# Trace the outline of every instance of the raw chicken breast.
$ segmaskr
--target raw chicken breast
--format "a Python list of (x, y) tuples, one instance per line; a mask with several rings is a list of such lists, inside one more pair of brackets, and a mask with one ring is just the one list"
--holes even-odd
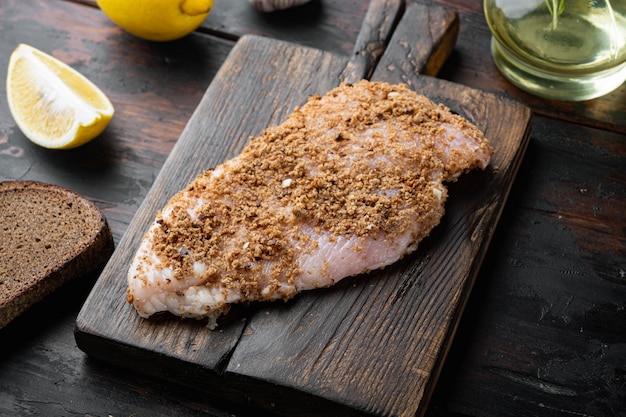
[(492, 151), (482, 133), (467, 121), (401, 85), (363, 81), (353, 85), (344, 84), (322, 97), (313, 96), (281, 125), (269, 128), (256, 138), (236, 157), (200, 175), (183, 190), (174, 196), (157, 216), (141, 243), (128, 274), (128, 299), (143, 318), (165, 310), (185, 318), (208, 319), (211, 329), (232, 303), (260, 300), (289, 299), (300, 291), (330, 286), (344, 278), (387, 266), (415, 250), (418, 244), (439, 222), (443, 215), (447, 191), (443, 181), (454, 181), (463, 172), (488, 166)]

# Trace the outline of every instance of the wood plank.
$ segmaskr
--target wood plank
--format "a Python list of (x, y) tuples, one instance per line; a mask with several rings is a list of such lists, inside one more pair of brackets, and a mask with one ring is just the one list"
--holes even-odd
[[(297, 44), (347, 56), (351, 54), (355, 47), (355, 40), (359, 35), (366, 16), (374, 3), (383, 7), (378, 10), (394, 14), (393, 9), (386, 6), (405, 2), (401, 0), (360, 0), (348, 2), (344, 0), (314, 0), (302, 6), (268, 13), (257, 10), (246, 0), (236, 1), (216, 1), (209, 15), (196, 32), (236, 42), (243, 35), (254, 35), (277, 39), (287, 39)], [(69, 2), (84, 4), (94, 8), (98, 8), (96, 0), (63, 0)], [(132, 35), (126, 34), (127, 39), (133, 39)]]
[[(368, 415), (420, 415), (424, 413), (465, 304), (523, 156), (529, 136), (530, 111), (521, 105), (475, 90), (432, 78), (418, 76), (406, 62), (406, 40), (415, 37), (407, 27), (415, 19), (409, 18), (401, 22), (372, 79), (407, 83), (477, 124), (496, 147), (493, 165), (497, 170), (481, 174), (474, 173), (452, 185), (444, 221), (414, 255), (386, 269), (344, 281), (330, 289), (303, 294), (285, 305), (275, 304), (264, 307), (252, 318), (226, 369), (226, 378), (255, 400), (254, 404), (286, 414), (297, 409), (297, 415), (315, 415), (319, 410), (308, 406), (316, 398), (345, 405)], [(268, 384), (279, 386), (280, 390), (270, 388)]]
[[(612, 232), (626, 211), (626, 148), (623, 135), (574, 125), (542, 117), (534, 117), (531, 141), (476, 286), (467, 306), (469, 314), (464, 317), (431, 404), (441, 409), (474, 415), (501, 415), (505, 409), (510, 416), (617, 416), (624, 407), (624, 367), (626, 357), (626, 280), (619, 265), (626, 259), (626, 235)], [(476, 403), (475, 398), (490, 398), (488, 402)]]
[(182, 321), (169, 317), (146, 321), (137, 316), (125, 299), (127, 268), (142, 236), (156, 213), (174, 193), (181, 189), (200, 172), (236, 155), (252, 135), (258, 134), (265, 127), (285, 118), (289, 112), (311, 94), (326, 91), (337, 85), (349, 58), (317, 50), (257, 37), (244, 37), (239, 41), (211, 84), (165, 164), (125, 235), (93, 289), (78, 317), (76, 339), (78, 346), (91, 355), (161, 377), (166, 375), (171, 379), (238, 401), (242, 400), (239, 394), (224, 386), (218, 377), (245, 327), (245, 316), (230, 315), (231, 323), (221, 323), (219, 331), (211, 332), (200, 323), (193, 321)]
[[(349, 62), (341, 77), (343, 81), (350, 82), (355, 82), (362, 79), (369, 79), (385, 49), (389, 40), (404, 10), (404, 2), (401, 0), (375, 0), (371, 2), (355, 44), (354, 49)], [(380, 28), (377, 30), (372, 30), (372, 28)]]
[(361, 0), (348, 2), (344, 0), (314, 0), (304, 5), (284, 10), (267, 13), (256, 10), (247, 0), (237, 1), (215, 1), (213, 9), (199, 30), (228, 38), (239, 37), (249, 34), (278, 39), (288, 39), (292, 42), (302, 46), (311, 47), (346, 56), (350, 56), (355, 46), (355, 42), (363, 25), (354, 25), (353, 22), (364, 22), (372, 3), (382, 4), (395, 2), (399, 0)]
[[(394, 32), (389, 47), (386, 59), (378, 63), (377, 68), (381, 71), (390, 71), (395, 72), (399, 70), (411, 77), (417, 74), (434, 76), (439, 72), (452, 52), (457, 41), (459, 30), (459, 19), (456, 12), (448, 8), (432, 6), (429, 7), (418, 3), (412, 3), (408, 5), (406, 14), (401, 23)], [(394, 59), (392, 63), (390, 60), (392, 55)]]
[[(618, 95), (558, 110), (549, 117), (534, 117), (531, 142), (467, 307), (427, 414), (432, 417), (489, 416), (558, 416), (587, 415), (612, 417), (623, 414), (626, 353), (626, 287), (623, 274), (626, 244), (622, 227), (626, 197), (626, 137), (558, 120), (577, 120), (580, 109), (603, 120), (624, 120), (626, 101)], [(32, 42), (75, 65), (111, 94), (118, 111), (107, 135), (70, 154), (46, 151), (30, 145), (15, 127), (4, 100), (0, 100), (0, 176), (50, 179), (94, 197), (115, 225), (117, 242), (127, 227), (171, 149), (237, 36), (228, 41), (197, 33), (172, 45), (151, 45), (122, 34), (97, 9), (84, 7), (88, 1), (6, 0), (0, 1), (0, 67), (5, 69), (10, 52), (17, 41)], [(230, 407), (216, 410), (206, 396), (170, 383), (86, 357), (74, 344), (73, 328), (76, 315), (97, 276), (63, 288), (4, 329), (0, 335), (0, 411), (4, 415), (99, 415), (168, 417), (177, 415), (227, 417), (259, 416), (259, 409), (245, 413)], [(541, 106), (560, 107), (555, 103), (519, 96), (489, 71), (488, 32), (482, 17), (482, 0), (418, 0), (449, 5), (461, 14), (461, 32), (457, 46), (439, 77), (518, 99), (544, 113)], [(323, 14), (296, 24), (266, 21), (268, 26), (279, 27), (281, 38), (299, 42), (302, 31), (312, 35), (314, 24), (334, 35), (313, 36), (314, 46), (331, 51), (338, 45), (349, 55), (357, 32), (368, 1), (323, 0)], [(234, 14), (225, 17), (247, 31), (252, 22)], [(222, 11), (244, 5), (245, 1), (221, 1)]]
[(9, 112), (3, 75), (0, 105), (0, 179), (18, 179), (44, 181), (66, 187), (94, 201), (107, 217), (116, 243), (120, 241), (130, 222), (215, 74), (233, 46), (234, 42), (195, 33), (186, 38), (170, 43), (149, 43), (125, 33), (98, 10), (66, 1), (35, 0), (27, 2), (16, 0), (2, 0), (0, 7), (3, 22), (0, 28), (0, 67), (6, 70), (11, 53), (21, 41), (52, 55), (78, 70), (100, 87), (113, 103), (116, 113), (105, 132), (93, 141), (76, 149), (60, 152), (43, 148), (30, 142), (17, 127)]
[[(330, 289), (307, 293), (286, 304), (278, 303), (239, 308), (220, 323), (220, 331), (210, 332), (200, 323), (165, 316), (149, 321), (138, 318), (124, 299), (126, 270), (141, 237), (158, 209), (176, 192), (185, 186), (197, 173), (237, 154), (250, 136), (281, 120), (311, 93), (323, 93), (338, 84), (349, 62), (348, 58), (267, 39), (246, 36), (240, 40), (210, 86), (117, 249), (81, 310), (76, 323), (76, 340), (80, 348), (92, 356), (163, 378), (225, 400), (243, 402), (282, 414), (310, 415), (313, 411), (344, 414), (413, 415), (423, 411), (475, 273), (496, 222), (523, 151), (530, 113), (519, 105), (444, 82), (439, 93), (460, 113), (473, 118), (490, 133), (497, 134), (496, 142), (498, 170), (470, 176), (454, 187), (444, 222), (418, 252), (384, 271), (345, 281)], [(394, 72), (382, 66), (373, 77), (392, 78)], [(505, 119), (519, 122), (512, 128), (503, 129), (498, 122)], [(241, 68), (256, 68), (244, 73)]]

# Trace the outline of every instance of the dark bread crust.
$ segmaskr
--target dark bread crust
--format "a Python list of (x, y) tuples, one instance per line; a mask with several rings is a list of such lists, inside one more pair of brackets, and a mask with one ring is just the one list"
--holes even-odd
[(92, 202), (76, 193), (56, 185), (31, 181), (0, 181), (0, 329), (21, 313), (69, 280), (81, 277), (95, 271), (106, 263), (114, 249), (113, 237), (105, 217)]

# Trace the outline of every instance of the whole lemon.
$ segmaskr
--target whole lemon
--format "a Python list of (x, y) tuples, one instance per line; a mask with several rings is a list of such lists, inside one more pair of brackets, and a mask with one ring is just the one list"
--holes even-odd
[(97, 0), (98, 6), (113, 22), (131, 34), (144, 39), (154, 41), (168, 41), (184, 37), (201, 25), (211, 11), (213, 4), (213, 0)]

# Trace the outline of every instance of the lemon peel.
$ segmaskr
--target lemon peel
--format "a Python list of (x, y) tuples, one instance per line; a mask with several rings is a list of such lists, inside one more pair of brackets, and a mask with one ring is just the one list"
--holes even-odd
[(181, 38), (191, 33), (201, 25), (210, 12), (213, 6), (213, 0), (97, 0), (98, 6), (113, 22), (126, 31), (142, 39), (153, 41), (169, 41)]
[(13, 52), (9, 61), (6, 84), (9, 109), (17, 125), (27, 138), (38, 145), (53, 149), (68, 149), (80, 146), (92, 140), (104, 131), (114, 114), (114, 108), (104, 93), (93, 83), (73, 68), (53, 57), (29, 45), (21, 44)]
[(213, 1), (201, 0), (183, 0), (180, 4), (180, 9), (182, 13), (190, 16), (207, 15), (211, 10)]

